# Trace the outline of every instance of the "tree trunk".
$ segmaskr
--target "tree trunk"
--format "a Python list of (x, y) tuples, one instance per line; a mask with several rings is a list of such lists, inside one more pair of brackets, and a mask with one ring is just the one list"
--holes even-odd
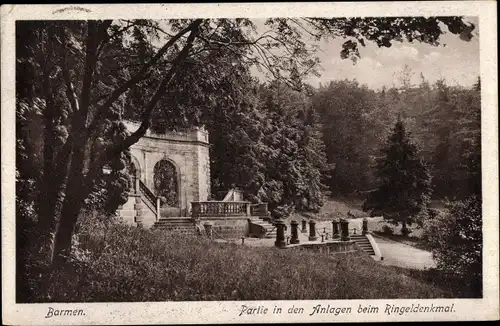
[(403, 236), (405, 236), (409, 234), (409, 229), (408, 229), (406, 220), (403, 220), (402, 223), (402, 227), (401, 232)]
[(80, 212), (82, 207), (83, 200), (79, 184), (74, 183), (70, 186), (68, 186), (59, 221), (57, 224), (55, 232), (52, 259), (52, 266), (58, 266), (65, 262), (69, 256), (71, 248), (73, 232)]
[(51, 260), (53, 266), (60, 264), (65, 262), (70, 252), (72, 236), (77, 219), (83, 205), (84, 200), (88, 194), (88, 188), (83, 184), (84, 176), (83, 167), (87, 158), (85, 152), (86, 139), (82, 137), (76, 140), (71, 153), (71, 161), (68, 174), (68, 179), (65, 191), (64, 201), (62, 205), (61, 213), (55, 230), (54, 241)]

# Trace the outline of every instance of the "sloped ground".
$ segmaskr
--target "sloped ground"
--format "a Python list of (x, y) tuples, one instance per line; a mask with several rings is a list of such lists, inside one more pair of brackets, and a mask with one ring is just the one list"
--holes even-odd
[[(243, 245), (214, 243), (203, 237), (185, 237), (160, 230), (152, 231), (120, 225), (115, 225), (105, 228), (93, 227), (92, 232), (82, 236), (70, 264), (56, 271), (48, 287), (38, 286), (32, 287), (31, 294), (21, 302), (105, 302), (220, 300), (291, 300), (334, 299), (449, 298), (455, 296), (452, 291), (442, 289), (437, 285), (412, 277), (392, 266), (384, 266), (359, 253), (331, 256), (304, 250), (293, 251), (262, 247), (253, 248)], [(30, 284), (36, 284), (36, 270), (29, 274)]]
[(319, 213), (315, 214), (295, 214), (291, 216), (292, 219), (299, 220), (311, 218), (318, 220), (330, 220), (336, 218), (347, 217), (349, 212), (357, 217), (362, 217), (367, 215), (367, 213), (361, 210), (362, 205), (362, 201), (357, 199), (339, 198), (327, 198), (324, 204)]

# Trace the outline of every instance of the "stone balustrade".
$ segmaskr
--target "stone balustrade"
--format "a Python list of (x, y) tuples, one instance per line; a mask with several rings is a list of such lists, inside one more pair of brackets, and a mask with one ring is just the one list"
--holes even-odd
[(191, 203), (192, 207), (192, 218), (213, 217), (236, 216), (251, 216), (250, 205), (252, 204), (249, 202), (235, 202), (213, 201), (197, 201)]
[(244, 201), (197, 201), (191, 202), (192, 208), (192, 217), (195, 218), (211, 217), (240, 216), (266, 216), (269, 214), (267, 208), (267, 203), (252, 204), (252, 203)]

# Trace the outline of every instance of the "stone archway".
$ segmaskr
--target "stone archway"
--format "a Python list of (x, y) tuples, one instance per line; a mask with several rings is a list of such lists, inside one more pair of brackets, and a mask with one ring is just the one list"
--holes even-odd
[(180, 208), (180, 187), (179, 176), (178, 171), (175, 165), (170, 161), (166, 159), (162, 159), (155, 164), (153, 171), (153, 190), (156, 195), (164, 197), (165, 199), (161, 206), (165, 208), (169, 207), (176, 208)]

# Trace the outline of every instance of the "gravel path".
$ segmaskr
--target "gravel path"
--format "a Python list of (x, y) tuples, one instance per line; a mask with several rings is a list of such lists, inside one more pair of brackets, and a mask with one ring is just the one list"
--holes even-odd
[[(385, 265), (391, 265), (406, 268), (419, 269), (423, 269), (435, 267), (435, 263), (430, 252), (423, 250), (398, 242), (376, 236), (375, 238), (384, 259), (381, 263)], [(245, 238), (244, 245), (255, 247), (274, 247), (275, 238), (262, 239), (252, 238)], [(332, 226), (330, 221), (319, 221), (316, 225), (318, 236), (320, 242), (320, 233), (321, 235), (326, 227), (326, 233), (331, 233)], [(355, 226), (360, 233), (362, 224), (362, 218), (349, 220), (349, 227), (351, 231)], [(369, 229), (374, 229), (380, 218), (369, 218)], [(299, 239), (301, 243), (308, 242), (308, 237), (309, 233), (303, 233), (299, 232)], [(241, 240), (232, 240), (232, 242), (241, 244)], [(299, 225), (299, 230), (301, 229), (301, 225)]]
[(392, 265), (405, 268), (420, 269), (432, 268), (436, 266), (435, 261), (434, 261), (430, 252), (423, 250), (401, 243), (378, 237), (374, 237), (384, 258), (385, 259), (381, 262), (386, 265)]

